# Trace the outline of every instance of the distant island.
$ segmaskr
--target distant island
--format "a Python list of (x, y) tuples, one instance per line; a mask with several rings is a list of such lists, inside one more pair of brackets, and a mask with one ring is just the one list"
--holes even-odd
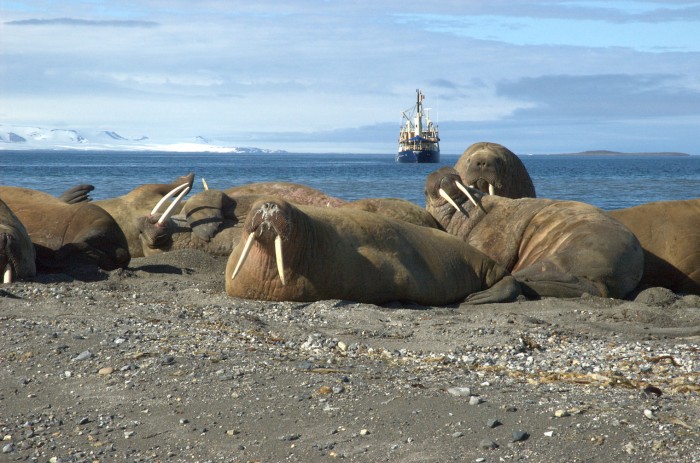
[(606, 150), (591, 150), (587, 151), (570, 153), (564, 153), (542, 154), (548, 156), (676, 156), (674, 157), (683, 156), (691, 156), (687, 153), (677, 152), (639, 152), (629, 153)]

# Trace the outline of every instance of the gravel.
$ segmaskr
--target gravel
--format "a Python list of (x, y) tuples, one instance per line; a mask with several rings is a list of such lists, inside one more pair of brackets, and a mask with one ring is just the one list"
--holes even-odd
[(427, 307), (397, 303), (383, 307), (336, 300), (308, 303), (251, 301), (226, 297), (222, 287), (225, 260), (194, 251), (181, 251), (133, 260), (129, 268), (106, 273), (89, 267), (0, 287), (0, 461), (82, 462), (107, 461), (153, 462), (308, 461), (495, 461), (521, 460), (543, 462), (700, 462), (700, 297), (676, 295), (655, 287), (627, 301), (601, 298), (550, 299), (481, 306)]

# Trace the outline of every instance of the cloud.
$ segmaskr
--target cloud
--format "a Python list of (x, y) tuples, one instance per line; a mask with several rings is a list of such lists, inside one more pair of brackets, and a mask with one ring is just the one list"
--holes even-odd
[(559, 75), (523, 78), (518, 80), (506, 81), (497, 84), (497, 93), (502, 96), (533, 103), (533, 107), (518, 109), (512, 117), (563, 117), (607, 120), (625, 118), (645, 118), (691, 116), (700, 116), (700, 91), (689, 86), (676, 76), (661, 74), (628, 75), (624, 74), (609, 74), (607, 75), (585, 75), (579, 76)]
[(14, 26), (72, 26), (105, 27), (136, 28), (153, 28), (159, 26), (159, 23), (152, 21), (128, 20), (90, 20), (71, 18), (56, 18), (54, 19), (29, 19), (8, 21), (4, 24)]

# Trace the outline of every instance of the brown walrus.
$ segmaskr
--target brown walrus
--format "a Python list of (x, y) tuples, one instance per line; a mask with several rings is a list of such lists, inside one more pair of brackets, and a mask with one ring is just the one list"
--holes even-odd
[(535, 188), (531, 178), (520, 158), (507, 148), (497, 143), (485, 142), (478, 142), (467, 148), (455, 164), (454, 168), (460, 176), (464, 184), (470, 186), (488, 194), (493, 194), (511, 198), (536, 197)]
[(2, 283), (10, 283), (18, 279), (33, 277), (36, 273), (35, 254), (35, 250), (28, 233), (21, 222), (4, 202), (0, 199), (0, 272), (3, 276)]
[[(236, 193), (240, 191), (253, 191), (253, 189), (237, 187), (232, 194), (227, 191), (208, 189), (194, 195), (186, 201), (179, 215), (173, 216), (166, 227), (144, 227), (141, 232), (142, 250), (147, 255), (178, 249), (198, 249), (215, 255), (229, 255), (234, 247), (240, 240), (243, 223), (254, 201), (268, 195)], [(425, 209), (405, 200), (392, 198), (368, 198), (362, 200), (346, 202), (330, 201), (330, 204), (339, 204), (338, 208), (350, 208), (374, 212), (415, 224), (435, 228), (440, 227), (434, 219)], [(302, 194), (293, 195), (297, 204), (323, 206), (329, 203), (329, 196), (317, 190), (301, 185), (295, 185), (294, 191)], [(269, 191), (280, 191), (278, 188)]]
[(74, 264), (94, 264), (106, 270), (126, 267), (130, 260), (127, 241), (120, 227), (108, 213), (96, 205), (86, 202), (75, 204), (69, 204), (47, 193), (19, 187), (0, 186), (0, 197), (9, 207), (24, 225), (36, 249), (36, 262), (40, 270), (64, 269)]
[(464, 300), (473, 303), (512, 300), (520, 289), (505, 269), (483, 254), (459, 239), (439, 230), (410, 224), (378, 214), (359, 210), (295, 205), (272, 196), (254, 203), (244, 225), (244, 237), (230, 255), (226, 269), (226, 291), (231, 296), (262, 300), (312, 301), (334, 299), (380, 304), (392, 301), (410, 301), (427, 305), (442, 305)]
[[(484, 194), (478, 190), (465, 187), (456, 171), (448, 166), (429, 174), (426, 183), (427, 209), (448, 232), (460, 237), (507, 268), (521, 284), (524, 294), (530, 297), (576, 297), (586, 293), (603, 297), (622, 298), (635, 288), (640, 280), (643, 269), (643, 252), (637, 238), (623, 225), (596, 207), (579, 202), (529, 198), (513, 199)], [(474, 204), (468, 199), (467, 192), (474, 200)]]
[(608, 211), (608, 214), (621, 222), (634, 233), (640, 242), (644, 251), (644, 272), (640, 284), (644, 286), (662, 286), (679, 293), (700, 294), (700, 198), (689, 200), (665, 201), (654, 202), (628, 208)]
[[(147, 184), (139, 186), (124, 195), (114, 198), (93, 201), (92, 204), (100, 207), (109, 213), (119, 225), (128, 241), (129, 251), (132, 257), (141, 257), (145, 255), (141, 238), (142, 233), (158, 234), (158, 229), (165, 226), (163, 221), (159, 222), (161, 216), (155, 217), (160, 201), (170, 193), (176, 192), (186, 194), (191, 189), (194, 177), (194, 172), (175, 179), (172, 183), (158, 184)], [(169, 213), (177, 213), (180, 207), (176, 202), (174, 209), (170, 209)]]

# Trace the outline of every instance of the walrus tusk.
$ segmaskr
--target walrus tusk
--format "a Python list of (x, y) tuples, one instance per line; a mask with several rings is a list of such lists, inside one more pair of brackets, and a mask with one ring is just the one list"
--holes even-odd
[(207, 183), (205, 179), (203, 178), (201, 179), (203, 186), (204, 190), (209, 190), (208, 184)]
[(495, 189), (493, 185), (494, 184), (489, 183), (489, 195), (495, 195)]
[(3, 273), (3, 283), (5, 284), (12, 283), (13, 279), (12, 271), (12, 267), (8, 264), (5, 269)]
[(150, 214), (151, 215), (153, 215), (157, 213), (159, 209), (166, 200), (170, 198), (184, 189), (188, 189), (188, 183), (185, 183), (175, 188), (169, 192), (162, 198), (161, 199), (152, 210)]
[(277, 267), (280, 278), (282, 285), (286, 285), (284, 273), (284, 266), (282, 250), (282, 238), (278, 235), (275, 239), (275, 252)]
[(251, 249), (254, 238), (254, 232), (251, 232), (248, 237), (244, 246), (244, 248), (233, 272), (231, 277), (232, 281), (236, 276), (240, 269), (243, 263), (246, 259)]
[(439, 192), (440, 196), (444, 198), (449, 204), (457, 210), (457, 211), (462, 212), (461, 208), (457, 205), (453, 199), (441, 188), (440, 187)]
[(478, 207), (478, 205), (473, 197), (466, 187), (459, 182), (455, 181), (456, 186), (463, 192), (465, 193), (465, 194), (475, 207)]
[(159, 219), (157, 223), (161, 224), (169, 219), (173, 212), (175, 207), (178, 205), (186, 194), (189, 193), (189, 188), (185, 188), (185, 189), (181, 191), (177, 198), (173, 201)]

